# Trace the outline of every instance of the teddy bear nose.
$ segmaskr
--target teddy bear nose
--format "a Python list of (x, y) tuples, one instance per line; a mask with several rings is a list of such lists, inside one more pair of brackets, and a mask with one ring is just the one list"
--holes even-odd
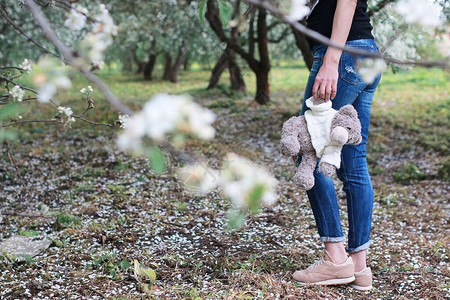
[(337, 143), (335, 144), (343, 145), (347, 143), (349, 136), (349, 135), (346, 129), (340, 126), (337, 126), (332, 130), (331, 137), (332, 142)]

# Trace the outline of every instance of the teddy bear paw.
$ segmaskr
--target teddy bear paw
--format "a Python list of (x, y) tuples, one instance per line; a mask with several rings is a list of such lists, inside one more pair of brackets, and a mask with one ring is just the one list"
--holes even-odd
[(319, 169), (325, 176), (330, 177), (334, 174), (336, 170), (335, 166), (330, 164), (326, 162), (321, 162), (319, 165)]
[(309, 177), (303, 176), (296, 176), (298, 175), (297, 173), (294, 179), (295, 183), (302, 189), (307, 191), (311, 189), (315, 184), (315, 180), (313, 176)]

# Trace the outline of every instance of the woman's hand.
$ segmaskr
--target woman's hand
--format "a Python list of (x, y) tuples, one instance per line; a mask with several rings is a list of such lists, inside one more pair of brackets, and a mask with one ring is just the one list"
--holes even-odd
[(314, 99), (323, 99), (326, 101), (328, 101), (336, 96), (337, 90), (337, 84), (339, 75), (338, 72), (338, 62), (328, 62), (324, 61), (324, 62), (316, 76), (314, 84), (312, 90), (312, 92)]
[[(322, 67), (320, 68), (315, 80), (312, 91), (314, 99), (322, 99), (328, 101), (336, 96), (337, 90), (337, 84), (339, 75), (338, 72), (339, 62), (342, 52), (343, 51), (329, 46), (324, 57)], [(346, 42), (350, 29), (354, 14), (357, 4), (357, 0), (337, 0), (336, 10), (334, 15), (332, 31), (330, 39), (337, 44), (344, 46)]]

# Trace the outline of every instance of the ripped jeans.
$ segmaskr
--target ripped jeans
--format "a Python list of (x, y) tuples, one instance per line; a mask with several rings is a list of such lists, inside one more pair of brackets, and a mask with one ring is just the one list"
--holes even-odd
[[(339, 65), (339, 77), (337, 87), (337, 95), (332, 101), (332, 107), (337, 110), (343, 106), (349, 104), (353, 105), (358, 113), (362, 128), (362, 142), (358, 145), (344, 145), (341, 154), (341, 166), (337, 171), (338, 178), (342, 181), (347, 200), (349, 229), (348, 234), (348, 246), (347, 251), (351, 253), (368, 249), (370, 242), (370, 235), (372, 219), (373, 201), (373, 190), (368, 170), (366, 158), (366, 148), (369, 128), (371, 105), (375, 91), (380, 79), (379, 75), (373, 83), (366, 83), (356, 71), (356, 60), (353, 54), (343, 52)], [(317, 226), (321, 241), (326, 242), (339, 242), (345, 240), (342, 229), (337, 198), (332, 179), (323, 175), (316, 166), (314, 173), (315, 179), (315, 186), (307, 192)], [(312, 89), (315, 78), (322, 64), (327, 47), (322, 45), (313, 46), (314, 61), (304, 95), (305, 100), (312, 96)], [(373, 39), (362, 39), (347, 42), (345, 45), (377, 53), (378, 49)], [(309, 108), (303, 104), (301, 115)], [(302, 157), (299, 156), (298, 163)]]

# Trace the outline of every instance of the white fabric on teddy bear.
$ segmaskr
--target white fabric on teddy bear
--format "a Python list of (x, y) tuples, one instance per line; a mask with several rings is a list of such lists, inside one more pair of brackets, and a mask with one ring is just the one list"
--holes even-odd
[(311, 96), (306, 102), (307, 107), (311, 109), (305, 112), (305, 117), (307, 124), (308, 131), (310, 135), (312, 144), (316, 152), (316, 157), (320, 158), (322, 162), (326, 162), (339, 168), (341, 160), (340, 153), (342, 149), (342, 145), (337, 145), (331, 141), (331, 125), (333, 118), (337, 112), (336, 110), (332, 108), (332, 102), (328, 101), (314, 106), (314, 100)]

